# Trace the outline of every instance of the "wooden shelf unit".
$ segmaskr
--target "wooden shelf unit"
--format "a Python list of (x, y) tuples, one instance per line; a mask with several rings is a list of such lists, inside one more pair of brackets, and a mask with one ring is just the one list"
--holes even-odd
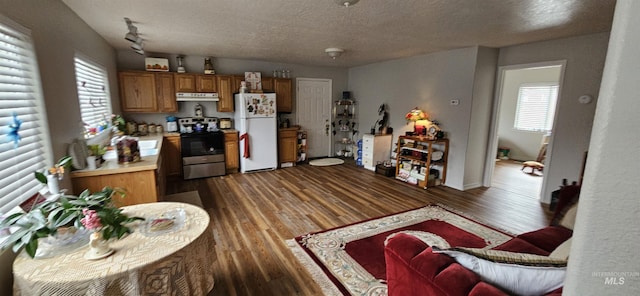
[[(396, 178), (405, 182), (414, 183), (424, 189), (446, 183), (449, 143), (449, 139), (431, 139), (421, 136), (399, 136), (396, 148)], [(431, 169), (438, 169), (438, 176), (429, 181)], [(435, 151), (441, 151), (442, 155), (438, 160), (432, 160)]]

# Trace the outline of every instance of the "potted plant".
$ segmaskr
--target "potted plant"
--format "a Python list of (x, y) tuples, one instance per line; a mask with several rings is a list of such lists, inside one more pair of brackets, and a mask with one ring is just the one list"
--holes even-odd
[(116, 207), (112, 200), (114, 196), (124, 197), (124, 191), (106, 187), (102, 191), (91, 194), (87, 189), (78, 196), (62, 195), (56, 200), (48, 201), (35, 205), (30, 211), (12, 214), (0, 222), (0, 229), (9, 228), (11, 232), (1, 245), (2, 250), (11, 246), (13, 251), (17, 252), (24, 247), (27, 254), (33, 258), (36, 254), (39, 239), (56, 234), (63, 229), (74, 226), (77, 230), (85, 227), (83, 220), (88, 212), (99, 218), (99, 227), (92, 226), (86, 228), (99, 232), (104, 240), (115, 238), (119, 239), (131, 231), (127, 224), (144, 218), (137, 217), (129, 217), (121, 212), (123, 211)]

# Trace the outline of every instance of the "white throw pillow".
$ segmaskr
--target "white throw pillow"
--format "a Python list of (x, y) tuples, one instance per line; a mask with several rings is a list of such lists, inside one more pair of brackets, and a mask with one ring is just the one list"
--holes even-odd
[(568, 260), (571, 244), (572, 238), (570, 238), (561, 244), (552, 252), (549, 255), (550, 258), (564, 260)]
[(490, 250), (466, 248), (461, 248), (441, 249), (437, 247), (432, 247), (434, 253), (444, 253), (454, 258), (461, 265), (479, 275), (482, 280), (501, 288), (513, 294), (526, 296), (543, 295), (559, 288), (563, 285), (566, 269), (566, 260), (559, 260), (537, 255), (494, 250)]

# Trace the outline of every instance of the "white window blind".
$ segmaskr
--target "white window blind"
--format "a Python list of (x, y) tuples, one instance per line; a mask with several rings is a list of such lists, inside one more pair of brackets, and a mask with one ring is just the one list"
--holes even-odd
[(86, 128), (94, 128), (110, 123), (111, 111), (111, 105), (108, 80), (106, 71), (103, 67), (96, 64), (83, 57), (75, 56), (75, 67), (77, 87), (81, 116)]
[(558, 84), (536, 84), (534, 85), (524, 85), (519, 88), (519, 91), (514, 124), (514, 128), (519, 130), (530, 131), (548, 132), (552, 129), (558, 93)]
[[(34, 170), (43, 171), (49, 162), (49, 146), (43, 111), (38, 72), (31, 41), (28, 35), (5, 24), (6, 19), (0, 18), (0, 213), (6, 213), (37, 192), (44, 186), (34, 178)], [(22, 123), (18, 131), (21, 139), (16, 146), (10, 134), (10, 126), (14, 121), (14, 113)]]

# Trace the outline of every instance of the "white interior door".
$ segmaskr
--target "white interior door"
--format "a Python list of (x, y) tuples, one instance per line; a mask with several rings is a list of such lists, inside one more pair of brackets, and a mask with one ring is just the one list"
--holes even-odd
[(297, 107), (296, 111), (297, 117), (297, 121), (301, 128), (307, 131), (307, 141), (308, 157), (323, 157), (332, 155), (331, 150), (331, 133), (330, 129), (331, 115), (332, 80), (328, 79), (296, 78), (297, 91), (296, 102)]

